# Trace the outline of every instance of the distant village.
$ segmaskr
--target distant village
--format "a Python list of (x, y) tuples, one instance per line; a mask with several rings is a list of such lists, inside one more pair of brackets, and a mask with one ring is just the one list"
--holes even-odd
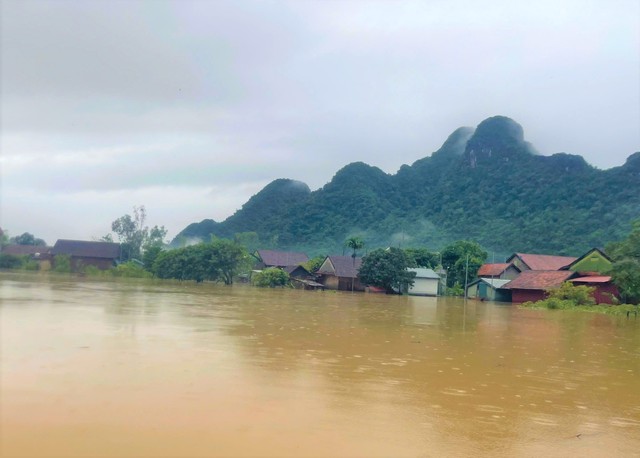
[[(595, 301), (599, 304), (618, 304), (619, 293), (610, 276), (605, 274), (611, 270), (612, 260), (601, 249), (594, 248), (579, 257), (558, 256), (541, 254), (514, 253), (503, 263), (483, 264), (477, 272), (476, 278), (470, 279), (464, 291), (465, 296), (470, 299), (511, 303), (544, 300), (548, 290), (560, 287), (565, 282), (592, 287)], [(253, 274), (268, 268), (277, 268), (285, 271), (294, 287), (307, 290), (331, 290), (355, 292), (384, 293), (384, 289), (364, 284), (360, 281), (359, 270), (362, 264), (362, 257), (338, 255), (327, 256), (316, 271), (311, 272), (304, 266), (310, 259), (305, 253), (273, 250), (257, 250), (251, 254), (256, 259), (252, 271), (239, 275), (239, 281), (249, 283)], [(89, 265), (104, 271), (119, 264), (122, 257), (122, 245), (117, 243), (73, 240), (58, 240), (53, 246), (7, 245), (2, 248), (2, 254), (14, 256), (27, 257), (38, 265), (38, 270), (47, 271), (55, 267), (56, 257), (61, 255), (70, 259), (70, 272), (80, 272)], [(445, 269), (411, 268), (407, 270), (415, 273), (414, 284), (399, 292), (417, 296), (441, 296), (447, 294)]]

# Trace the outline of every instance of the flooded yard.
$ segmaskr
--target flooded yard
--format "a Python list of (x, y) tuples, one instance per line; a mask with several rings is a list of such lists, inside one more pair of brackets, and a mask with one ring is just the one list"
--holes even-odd
[(503, 457), (640, 456), (640, 320), (575, 312), (522, 310), (516, 307), (453, 299), (268, 289), (188, 283), (107, 281), (52, 275), (0, 273), (0, 451), (2, 456), (78, 457), (345, 456), (416, 457), (459, 456)]

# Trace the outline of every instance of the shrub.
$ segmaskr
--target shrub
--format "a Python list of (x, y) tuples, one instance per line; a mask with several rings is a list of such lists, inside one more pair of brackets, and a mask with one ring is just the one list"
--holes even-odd
[(552, 299), (562, 301), (568, 301), (572, 302), (574, 306), (579, 305), (595, 305), (595, 300), (593, 297), (593, 293), (596, 288), (585, 286), (577, 286), (570, 282), (564, 282), (559, 288), (548, 290), (548, 300)]
[(111, 270), (112, 274), (117, 277), (134, 278), (151, 278), (153, 275), (137, 263), (130, 261), (118, 265), (118, 266)]
[(9, 269), (15, 269), (20, 267), (22, 263), (19, 257), (14, 255), (8, 254), (0, 254), (0, 268)]
[(63, 273), (71, 273), (71, 259), (69, 255), (56, 255), (54, 258), (54, 269), (53, 267), (54, 272)]
[(289, 285), (289, 276), (284, 270), (274, 267), (270, 267), (254, 275), (253, 280), (254, 285), (260, 287), (283, 287)]

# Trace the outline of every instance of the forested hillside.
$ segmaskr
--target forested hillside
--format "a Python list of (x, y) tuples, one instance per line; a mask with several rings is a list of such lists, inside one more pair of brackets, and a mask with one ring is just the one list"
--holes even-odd
[(509, 118), (497, 116), (483, 121), (476, 129), (460, 128), (452, 134), (438, 151), (410, 166), (404, 164), (395, 176), (363, 163), (350, 164), (338, 171), (331, 181), (322, 188), (313, 192), (304, 183), (283, 179), (276, 180), (250, 199), (240, 210), (223, 222), (208, 220), (188, 225), (173, 242), (193, 237), (207, 239), (212, 234), (223, 237), (232, 237), (239, 232), (256, 232), (262, 246), (304, 250), (312, 254), (338, 251), (347, 237), (355, 235), (362, 237), (370, 248), (386, 246), (425, 246), (435, 250), (456, 239), (474, 239), (489, 250), (501, 254), (517, 251), (578, 255), (592, 247), (601, 247), (607, 242), (621, 238), (628, 232), (631, 220), (640, 217), (640, 152), (631, 155), (623, 166), (602, 171), (587, 164), (581, 156), (562, 153), (542, 157), (525, 141), (522, 127)]

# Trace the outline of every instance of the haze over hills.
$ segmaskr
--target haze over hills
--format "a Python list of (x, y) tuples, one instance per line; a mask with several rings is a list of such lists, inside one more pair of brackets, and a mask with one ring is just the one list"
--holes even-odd
[(463, 127), (453, 132), (439, 150), (411, 165), (403, 165), (395, 175), (387, 174), (378, 168), (359, 162), (346, 165), (322, 188), (313, 192), (302, 182), (286, 179), (275, 180), (254, 196), (237, 212), (222, 222), (206, 220), (188, 225), (174, 240), (174, 244), (186, 238), (232, 237), (238, 232), (257, 232), (262, 247), (305, 250), (312, 254), (339, 252), (346, 237), (360, 235), (370, 248), (385, 246), (424, 246), (435, 250), (456, 239), (474, 239), (491, 251), (506, 254), (514, 251), (580, 255), (587, 250), (621, 238), (628, 232), (630, 221), (640, 217), (640, 152), (630, 155), (624, 165), (606, 170), (600, 170), (590, 165), (579, 155), (560, 153), (549, 156), (538, 155), (532, 145), (525, 141), (522, 126), (509, 118), (497, 116), (485, 120), (475, 128)]

